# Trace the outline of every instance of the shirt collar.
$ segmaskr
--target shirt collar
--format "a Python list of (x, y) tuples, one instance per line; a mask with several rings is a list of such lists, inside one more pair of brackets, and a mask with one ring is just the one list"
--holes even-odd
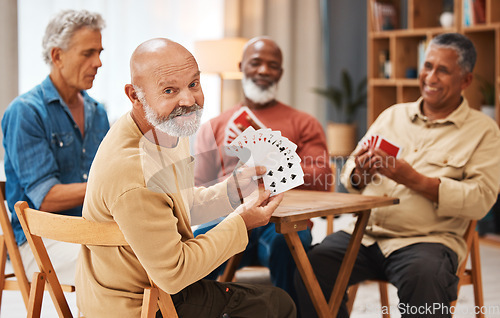
[[(42, 89), (43, 91), (45, 102), (48, 105), (53, 102), (58, 100), (60, 104), (65, 105), (66, 105), (53, 83), (49, 75), (45, 78), (45, 79), (41, 84)], [(86, 105), (90, 103), (92, 104), (96, 104), (96, 102), (90, 98), (86, 91), (82, 90), (81, 92), (83, 99), (84, 97), (84, 102)]]
[[(445, 118), (432, 121), (436, 124), (453, 123), (459, 128), (464, 124), (469, 113), (470, 109), (468, 102), (466, 98), (462, 96), (462, 102), (457, 109), (456, 109), (449, 115)], [(422, 96), (410, 106), (409, 113), (410, 119), (413, 123), (417, 118), (423, 121), (430, 121), (421, 111), (421, 107), (423, 100)]]

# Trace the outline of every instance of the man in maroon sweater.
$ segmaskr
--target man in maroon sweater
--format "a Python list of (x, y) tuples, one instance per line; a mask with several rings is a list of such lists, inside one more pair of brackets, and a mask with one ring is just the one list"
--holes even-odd
[[(195, 180), (197, 186), (208, 186), (226, 178), (232, 173), (239, 159), (227, 155), (223, 149), (227, 125), (232, 115), (243, 106), (248, 107), (263, 125), (276, 131), (280, 131), (282, 135), (297, 145), (297, 153), (301, 159), (301, 165), (304, 172), (304, 183), (300, 189), (329, 191), (332, 178), (324, 131), (318, 121), (309, 114), (302, 112), (280, 102), (275, 99), (278, 83), (283, 73), (281, 48), (268, 37), (258, 37), (250, 40), (245, 46), (242, 59), (239, 66), (243, 74), (242, 84), (245, 97), (239, 104), (201, 126), (198, 133), (195, 146), (197, 157), (195, 164)], [(261, 265), (269, 267), (273, 284), (286, 290), (294, 299), (293, 276), (296, 267), (283, 235), (276, 233), (274, 223), (252, 230), (251, 235), (240, 266), (253, 265)], [(298, 232), (302, 242), (307, 251), (312, 241), (310, 229)], [(194, 235), (204, 233), (216, 225), (212, 224), (198, 228)], [(214, 279), (222, 272), (223, 268), (218, 268), (208, 277)]]

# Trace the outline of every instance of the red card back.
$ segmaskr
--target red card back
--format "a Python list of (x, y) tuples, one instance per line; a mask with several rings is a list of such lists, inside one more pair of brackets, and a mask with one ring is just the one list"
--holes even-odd
[(379, 145), (379, 149), (383, 150), (385, 152), (389, 155), (395, 157), (398, 155), (400, 148), (387, 141), (386, 139), (382, 138)]

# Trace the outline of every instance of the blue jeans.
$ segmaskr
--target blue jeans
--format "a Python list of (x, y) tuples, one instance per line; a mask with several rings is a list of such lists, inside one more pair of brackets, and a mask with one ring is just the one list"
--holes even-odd
[[(296, 301), (296, 295), (293, 280), (296, 265), (290, 252), (285, 239), (283, 235), (276, 232), (274, 222), (267, 225), (253, 229), (249, 238), (249, 242), (244, 252), (239, 268), (246, 266), (257, 265), (268, 267), (270, 270), (271, 280), (273, 285), (281, 288), (290, 294), (291, 297)], [(312, 241), (312, 237), (310, 229), (297, 232), (307, 253), (309, 249)], [(226, 263), (224, 263), (204, 278), (214, 280), (223, 273)], [(205, 233), (217, 225), (212, 223), (206, 226), (201, 226), (194, 232), (194, 236)]]

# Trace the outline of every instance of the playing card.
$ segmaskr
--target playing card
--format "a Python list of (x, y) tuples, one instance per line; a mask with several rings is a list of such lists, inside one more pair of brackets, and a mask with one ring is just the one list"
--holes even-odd
[(253, 127), (256, 130), (258, 130), (265, 127), (249, 108), (245, 106), (243, 106), (232, 116), (236, 117), (231, 121), (235, 124), (236, 127), (242, 131), (249, 127)]
[(282, 136), (279, 131), (273, 131), (267, 128), (255, 130), (250, 126), (234, 139), (229, 145), (225, 147), (228, 155), (236, 156), (248, 166), (255, 166), (257, 165), (266, 167), (266, 174), (262, 177), (265, 188), (271, 190), (271, 195), (275, 195), (298, 186), (304, 183), (303, 178), (304, 174), (300, 163), (301, 159), (296, 153), (297, 146), (287, 138)]
[(376, 147), (377, 148), (387, 153), (387, 154), (396, 158), (398, 157), (401, 151), (401, 147), (387, 140), (386, 138), (380, 137), (377, 142)]
[(375, 135), (372, 141), (372, 143), (371, 147), (374, 148), (377, 146), (378, 142), (378, 141), (380, 138), (380, 136), (379, 135)]
[(267, 189), (271, 190), (273, 196), (274, 195), (286, 191), (303, 184), (304, 182), (303, 178), (304, 174), (302, 169), (299, 163), (286, 163), (278, 165), (276, 169), (270, 169), (263, 178), (263, 182)]
[[(230, 145), (225, 146), (226, 153), (231, 156), (235, 156), (239, 158), (242, 162), (247, 163), (251, 156), (251, 146), (250, 141), (256, 130), (249, 126), (246, 130), (239, 135), (232, 141)], [(249, 162), (248, 165), (252, 165)]]
[(266, 128), (247, 106), (243, 106), (234, 113), (229, 120), (226, 126), (225, 131), (224, 145), (229, 145), (235, 138), (249, 127), (251, 127), (255, 130)]

